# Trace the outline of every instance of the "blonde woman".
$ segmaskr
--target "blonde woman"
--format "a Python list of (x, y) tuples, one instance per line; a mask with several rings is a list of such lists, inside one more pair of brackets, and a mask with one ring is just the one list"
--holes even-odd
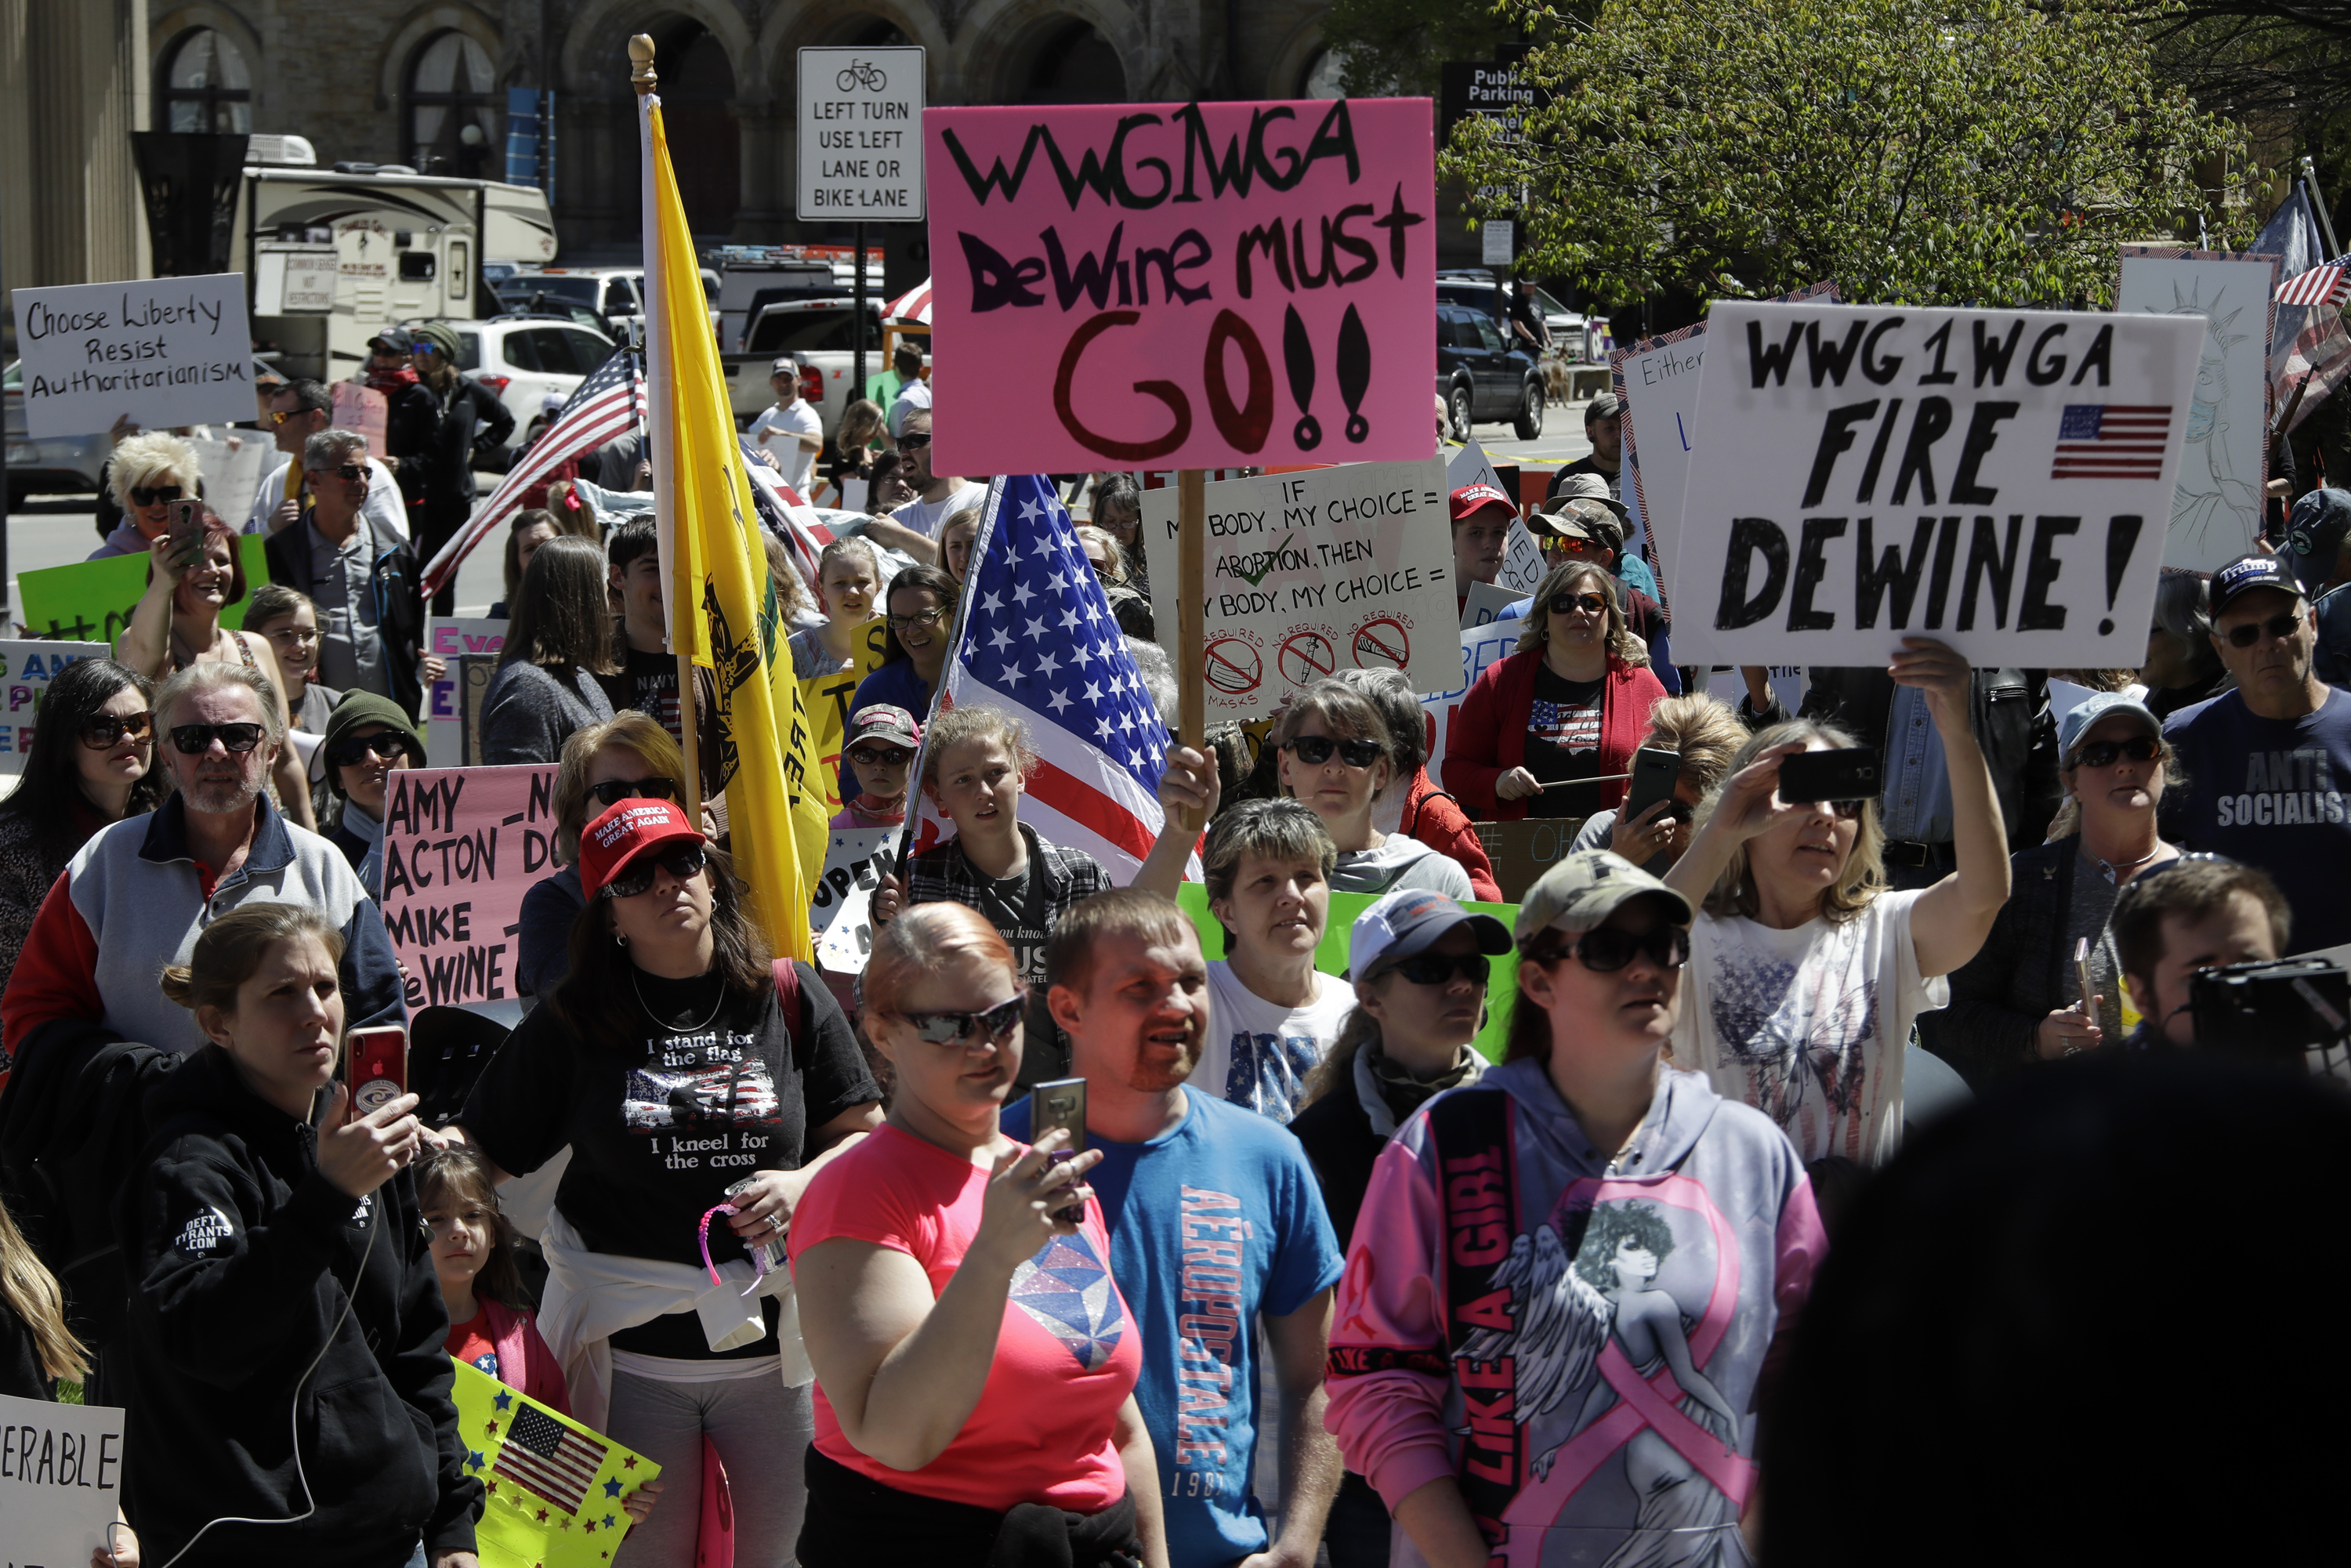
[(85, 559), (91, 561), (142, 553), (151, 540), (167, 532), (171, 502), (201, 496), (199, 456), (189, 442), (165, 432), (151, 432), (130, 436), (115, 447), (107, 468), (107, 485), (112, 500), (122, 515), (99, 549)]
[(1732, 758), (1750, 734), (1729, 706), (1701, 693), (1666, 698), (1655, 706), (1640, 747), (1673, 752), (1680, 758), (1674, 790), (1667, 800), (1655, 803), (1628, 821), (1614, 809), (1594, 813), (1577, 834), (1571, 850), (1605, 849), (1661, 877), (1692, 841), (1696, 811), (1730, 770)]

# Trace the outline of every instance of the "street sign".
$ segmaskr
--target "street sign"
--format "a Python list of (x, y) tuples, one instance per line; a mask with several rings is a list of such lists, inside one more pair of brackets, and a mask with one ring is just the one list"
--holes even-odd
[(798, 51), (799, 85), (797, 214), (802, 221), (918, 222), (925, 219), (922, 126), (925, 99), (925, 50), (918, 46), (868, 48), (804, 47)]
[(1481, 225), (1481, 261), (1484, 266), (1508, 267), (1513, 263), (1514, 232), (1514, 220), (1489, 218)]

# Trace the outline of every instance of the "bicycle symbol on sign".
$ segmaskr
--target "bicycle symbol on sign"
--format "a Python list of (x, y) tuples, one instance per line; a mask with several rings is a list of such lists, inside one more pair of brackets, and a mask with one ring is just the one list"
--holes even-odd
[(871, 62), (857, 61), (839, 71), (836, 78), (838, 89), (846, 92), (860, 88), (878, 93), (886, 89), (887, 78), (883, 69)]

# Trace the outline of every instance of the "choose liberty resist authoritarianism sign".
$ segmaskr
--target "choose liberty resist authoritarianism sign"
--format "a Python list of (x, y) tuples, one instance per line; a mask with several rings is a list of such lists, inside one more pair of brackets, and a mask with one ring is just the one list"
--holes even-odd
[(225, 274), (13, 290), (27, 434), (36, 439), (106, 432), (123, 414), (150, 429), (252, 420), (256, 408), (244, 275)]
[(1693, 443), (1672, 591), (1679, 617), (1704, 622), (1716, 660), (1740, 664), (1880, 664), (1906, 635), (1942, 639), (1980, 666), (2126, 668), (2142, 660), (2203, 326), (2196, 318), (1721, 301), (1710, 314)]
[(1190, 468), (1427, 458), (1433, 449), (1435, 224), (1432, 121), (1427, 99), (931, 109), (924, 118), (932, 220), (936, 467), (942, 474), (1154, 467)]

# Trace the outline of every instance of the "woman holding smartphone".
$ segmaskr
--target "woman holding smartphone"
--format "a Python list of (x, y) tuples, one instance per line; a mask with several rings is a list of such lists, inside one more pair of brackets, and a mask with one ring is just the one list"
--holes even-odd
[(1854, 747), (1844, 731), (1802, 719), (1772, 727), (1751, 737), (1731, 759), (1729, 776), (1710, 800), (1691, 845), (1664, 880), (1700, 907), (1673, 1050), (1677, 1064), (1708, 1071), (1722, 1096), (1758, 1107), (1782, 1127), (1808, 1164), (1835, 1155), (1871, 1167), (1891, 1158), (1902, 1138), (1904, 1058), (1913, 1020), (1949, 1001), (1948, 976), (1977, 954), (2010, 891), (2004, 830), (1985, 758), (1970, 727), (1970, 670), (1963, 657), (1936, 640), (1906, 637), (1888, 664), (1893, 682), (1923, 691), (1945, 754), (1957, 869), (1927, 890), (1887, 891), (1881, 854), (1884, 839), (1876, 800), (1785, 801), (1777, 791), (1783, 759), (1797, 753)]
[[(1109, 1244), (1100, 1207), (1082, 1180), (1100, 1151), (1056, 1159), (1067, 1134), (1048, 1131), (1034, 1149), (1002, 1135), (998, 1116), (1019, 1073), (1026, 998), (1011, 953), (993, 925), (965, 905), (944, 903), (914, 906), (878, 931), (862, 984), (866, 1035), (893, 1068), (893, 1097), (884, 1125), (809, 1185), (789, 1240), (808, 1349), (817, 1373), (817, 1438), (808, 1456), (809, 1520), (798, 1543), (801, 1568), (965, 1568), (1050, 1562), (1095, 1568), (1134, 1563), (1167, 1568), (1155, 1457), (1134, 1396), (1143, 1354), (1135, 1326), (1107, 1270)], [(1078, 1222), (1061, 1217), (1075, 1198), (1084, 1206)]]
[[(533, 1172), (571, 1148), (542, 1238), (551, 1272), (538, 1326), (563, 1364), (576, 1416), (659, 1463), (673, 1492), (698, 1498), (705, 1437), (734, 1478), (735, 1560), (740, 1568), (783, 1568), (791, 1562), (804, 1503), (797, 1466), (811, 1433), (808, 1362), (785, 1306), (791, 1291), (780, 1248), (812, 1175), (880, 1123), (879, 1094), (845, 1019), (808, 965), (773, 966), (728, 863), (671, 800), (628, 796), (592, 820), (580, 836), (579, 867), (587, 902), (573, 927), (569, 976), (512, 1033), (477, 1082), (455, 1135), (477, 1148), (501, 1182)], [(694, 1568), (698, 1520), (691, 1508), (655, 1512), (629, 1540), (623, 1560), (638, 1568)]]

